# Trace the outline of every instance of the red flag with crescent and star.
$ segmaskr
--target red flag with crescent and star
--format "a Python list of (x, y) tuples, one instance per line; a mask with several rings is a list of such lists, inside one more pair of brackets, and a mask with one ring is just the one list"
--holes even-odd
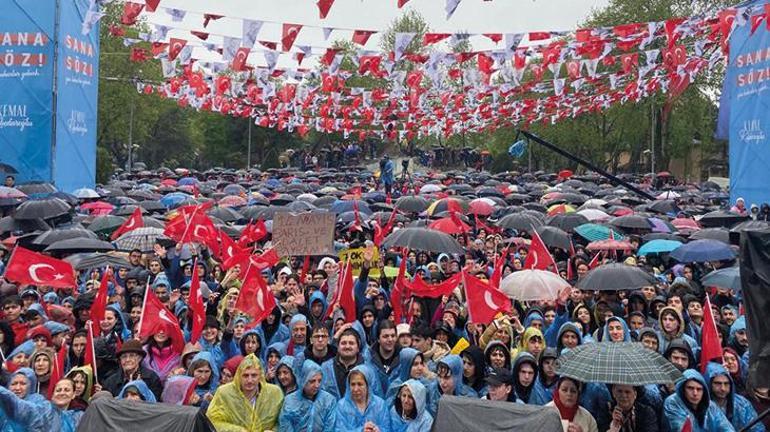
[(524, 269), (529, 269), (550, 270), (557, 273), (557, 266), (553, 257), (550, 253), (536, 230), (533, 230), (531, 243), (524, 265)]
[(469, 320), (474, 323), (478, 323), (487, 324), (494, 320), (496, 315), (501, 312), (510, 312), (512, 306), (509, 298), (503, 293), (492, 286), (488, 283), (479, 279), (465, 271), (462, 272), (464, 289), (466, 294)]
[(111, 236), (111, 240), (116, 240), (122, 235), (132, 230), (144, 227), (144, 222), (142, 218), (141, 207), (137, 206), (137, 207), (132, 214), (118, 229), (113, 232)]
[(162, 330), (168, 337), (175, 352), (180, 353), (183, 351), (185, 340), (178, 321), (175, 315), (164, 306), (162, 302), (158, 299), (153, 290), (148, 287), (146, 290), (144, 303), (141, 315), (138, 334), (140, 338), (145, 339), (153, 336)]
[(14, 250), (8, 263), (4, 275), (5, 279), (21, 284), (26, 285), (48, 286), (58, 288), (77, 287), (74, 275), (74, 269), (70, 263), (28, 250), (18, 245)]

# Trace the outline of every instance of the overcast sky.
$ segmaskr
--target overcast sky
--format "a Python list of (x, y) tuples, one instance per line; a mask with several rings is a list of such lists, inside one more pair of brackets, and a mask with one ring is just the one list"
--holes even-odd
[[(264, 40), (281, 41), (281, 23), (292, 23), (305, 25), (295, 43), (317, 47), (330, 45), (333, 40), (350, 38), (351, 31), (335, 31), (328, 41), (324, 40), (323, 27), (351, 29), (383, 30), (404, 11), (410, 8), (417, 10), (427, 20), (433, 32), (512, 33), (553, 30), (573, 30), (589, 15), (592, 9), (604, 7), (610, 0), (462, 0), (451, 18), (446, 20), (445, 0), (410, 0), (402, 10), (397, 9), (397, 0), (336, 0), (325, 20), (319, 19), (315, 0), (222, 0), (215, 2), (208, 0), (163, 0), (157, 12), (149, 15), (149, 22), (170, 25), (184, 31), (172, 31), (169, 36), (190, 39), (189, 30), (201, 30), (201, 13), (210, 13), (224, 15), (228, 18), (212, 22), (205, 30), (213, 34), (209, 42), (217, 42), (222, 39), (217, 35), (241, 36), (241, 21), (230, 17), (247, 18), (265, 21), (257, 39)], [(190, 12), (182, 22), (172, 23), (169, 15), (163, 11), (163, 7), (184, 9)], [(379, 49), (379, 37), (375, 34), (366, 45), (365, 49)], [(486, 41), (478, 42), (474, 39), (473, 46), (477, 49), (488, 49)]]

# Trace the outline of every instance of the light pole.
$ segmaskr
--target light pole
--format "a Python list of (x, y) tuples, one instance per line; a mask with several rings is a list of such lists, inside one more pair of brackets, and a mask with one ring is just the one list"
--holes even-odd
[(248, 138), (247, 161), (247, 165), (246, 170), (250, 169), (251, 165), (251, 156), (252, 134), (252, 127), (253, 119), (250, 117), (248, 117)]

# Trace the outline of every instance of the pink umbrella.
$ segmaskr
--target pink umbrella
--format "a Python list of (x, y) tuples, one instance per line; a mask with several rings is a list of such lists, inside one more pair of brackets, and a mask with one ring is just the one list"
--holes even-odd
[(247, 201), (245, 198), (238, 196), (230, 195), (222, 198), (218, 203), (219, 207), (239, 207), (247, 205)]
[(482, 198), (480, 199), (476, 199), (470, 202), (469, 207), (469, 213), (478, 215), (483, 216), (488, 216), (494, 212), (494, 206), (487, 201)]
[(622, 241), (611, 239), (606, 240), (602, 240), (589, 243), (586, 248), (591, 251), (600, 250), (624, 250), (628, 251), (634, 249), (634, 246), (630, 242), (626, 241)]
[(699, 224), (694, 219), (686, 218), (676, 218), (671, 220), (671, 224), (680, 230), (684, 229), (691, 230), (700, 230), (701, 228)]
[(114, 209), (113, 205), (107, 202), (101, 201), (95, 201), (80, 205), (80, 210), (85, 210), (89, 212), (89, 214), (97, 216), (110, 214), (110, 212)]

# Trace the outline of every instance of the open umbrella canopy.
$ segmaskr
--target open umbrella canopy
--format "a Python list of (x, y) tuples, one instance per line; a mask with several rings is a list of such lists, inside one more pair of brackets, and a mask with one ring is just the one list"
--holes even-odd
[(618, 291), (625, 290), (627, 291), (639, 289), (645, 286), (654, 286), (657, 282), (653, 276), (638, 267), (628, 265), (621, 263), (612, 263), (599, 266), (591, 270), (582, 277), (577, 283), (577, 287), (584, 290), (601, 291)]
[(519, 232), (529, 232), (538, 227), (543, 225), (543, 220), (526, 213), (514, 213), (502, 217), (497, 223), (498, 226), (505, 229), (513, 229)]
[(114, 242), (115, 245), (118, 250), (126, 251), (130, 251), (137, 248), (143, 252), (152, 252), (157, 239), (167, 239), (162, 232), (165, 230), (158, 228), (144, 227), (130, 231), (123, 235)]
[(126, 205), (116, 208), (110, 213), (117, 216), (128, 216), (132, 215), (137, 208), (139, 209), (141, 214), (146, 214), (149, 212), (144, 208), (137, 205), (132, 204), (130, 205)]
[(624, 216), (619, 216), (614, 218), (609, 221), (610, 224), (616, 227), (624, 229), (637, 230), (651, 230), (652, 227), (648, 219), (642, 216), (636, 215), (626, 215)]
[(390, 234), (384, 241), (382, 246), (387, 249), (393, 247), (404, 247), (416, 250), (420, 250), (440, 253), (459, 254), (465, 253), (463, 247), (451, 236), (440, 231), (423, 228), (404, 228)]
[(623, 234), (620, 232), (604, 225), (589, 223), (578, 226), (573, 231), (585, 239), (591, 241), (595, 241), (606, 240), (610, 238), (610, 231), (612, 231), (612, 236), (617, 239), (623, 238)]
[(33, 242), (34, 245), (45, 247), (59, 241), (69, 239), (99, 239), (94, 232), (87, 230), (78, 224), (71, 227), (58, 228), (46, 231), (37, 236)]
[(495, 209), (494, 202), (487, 198), (478, 198), (473, 200), (469, 204), (469, 213), (481, 216), (488, 216), (492, 214)]
[(545, 244), (549, 247), (553, 247), (560, 248), (566, 251), (570, 250), (571, 244), (570, 237), (568, 233), (558, 228), (550, 226), (542, 226), (535, 229)]
[(46, 231), (52, 229), (45, 221), (41, 219), (19, 220), (15, 219), (11, 216), (0, 218), (0, 234), (8, 233), (21, 232)]
[(699, 223), (704, 227), (724, 227), (729, 228), (739, 223), (749, 219), (750, 217), (723, 210), (717, 210), (704, 215), (699, 219)]
[(592, 222), (598, 222), (610, 220), (611, 216), (605, 212), (599, 209), (591, 208), (587, 208), (580, 210), (576, 213), (583, 216)]
[(546, 225), (556, 227), (568, 232), (573, 232), (576, 227), (584, 224), (589, 223), (589, 219), (580, 213), (564, 213), (551, 216), (546, 219)]
[(71, 208), (66, 202), (58, 198), (45, 198), (41, 199), (31, 199), (24, 202), (17, 207), (14, 213), (13, 217), (18, 220), (43, 219), (43, 220), (52, 219), (67, 214)]
[(704, 239), (702, 240), (696, 240), (682, 245), (673, 251), (670, 256), (680, 262), (702, 262), (728, 260), (734, 259), (736, 254), (732, 247), (727, 244), (717, 240)]
[(601, 240), (589, 243), (586, 248), (587, 250), (594, 251), (616, 251), (620, 250), (625, 251), (630, 251), (636, 249), (630, 242), (626, 241), (611, 239), (606, 240)]
[(115, 249), (111, 243), (97, 239), (87, 238), (74, 238), (57, 241), (45, 248), (45, 252), (60, 253), (93, 252), (103, 252), (110, 251)]
[(339, 214), (352, 211), (355, 211), (356, 205), (359, 213), (369, 215), (373, 213), (369, 206), (365, 201), (361, 200), (337, 200), (331, 207), (329, 211)]
[(660, 239), (656, 239), (648, 242), (642, 245), (636, 255), (643, 256), (654, 254), (669, 253), (677, 248), (682, 245), (682, 242), (673, 240)]
[(736, 292), (741, 291), (741, 286), (740, 267), (734, 266), (712, 271), (701, 278), (701, 285), (705, 287), (716, 287), (724, 289), (730, 289)]
[(29, 196), (42, 196), (57, 192), (57, 190), (54, 186), (49, 183), (45, 182), (29, 182), (21, 185), (17, 185), (16, 188), (24, 193)]
[(427, 209), (428, 214), (432, 216), (437, 213), (449, 211), (457, 212), (461, 213), (465, 213), (469, 210), (469, 205), (467, 201), (456, 198), (443, 198), (432, 203)]
[(471, 227), (465, 223), (461, 220), (457, 219), (456, 221), (450, 217), (446, 217), (434, 221), (430, 223), (429, 228), (435, 230), (448, 234), (460, 234), (472, 231), (471, 230)]
[(696, 220), (689, 218), (676, 218), (671, 220), (671, 224), (679, 230), (682, 231), (686, 230), (695, 231), (702, 229)]
[(103, 268), (109, 266), (116, 268), (124, 267), (129, 268), (131, 267), (130, 263), (124, 258), (106, 253), (77, 253), (64, 258), (64, 260), (70, 262), (76, 270), (82, 270), (99, 268)]
[(637, 386), (649, 384), (669, 384), (677, 381), (683, 375), (667, 360), (655, 351), (645, 348), (643, 344), (636, 342), (600, 342), (580, 345), (559, 357), (557, 361), (557, 374), (575, 379), (584, 382), (591, 382)]
[(550, 301), (558, 299), (564, 291), (571, 288), (571, 285), (557, 274), (550, 271), (538, 270), (522, 270), (512, 273), (503, 279), (500, 284), (500, 290), (512, 299), (520, 301)]
[(96, 218), (88, 225), (87, 229), (93, 232), (100, 234), (107, 234), (111, 233), (125, 222), (126, 218), (120, 216), (110, 215), (104, 215)]
[(0, 206), (12, 206), (16, 205), (20, 203), (27, 198), (27, 195), (23, 192), (15, 188), (10, 187), (0, 186)]
[(91, 215), (104, 215), (108, 214), (114, 210), (115, 206), (110, 203), (103, 201), (95, 201), (82, 204), (79, 208), (82, 211), (87, 211)]
[(72, 194), (79, 199), (95, 199), (101, 197), (99, 193), (93, 189), (89, 188), (82, 188), (75, 190)]
[(690, 240), (702, 240), (706, 239), (715, 240), (722, 242), (726, 244), (730, 244), (730, 235), (729, 231), (725, 228), (706, 228), (693, 232), (690, 236)]

